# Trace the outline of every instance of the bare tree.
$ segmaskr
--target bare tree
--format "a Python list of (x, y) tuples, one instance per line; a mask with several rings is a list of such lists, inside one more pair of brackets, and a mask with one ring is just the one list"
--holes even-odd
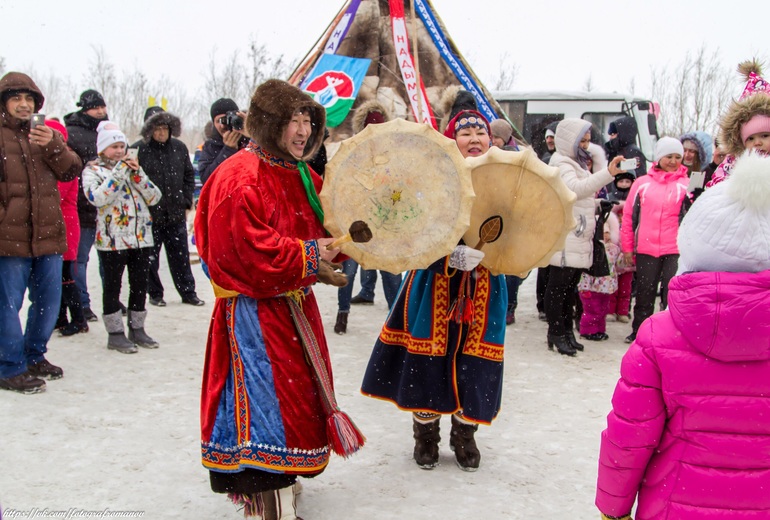
[(91, 45), (93, 55), (89, 63), (87, 74), (83, 81), (89, 86), (87, 88), (95, 89), (102, 94), (109, 106), (117, 101), (117, 96), (118, 91), (116, 74), (114, 65), (108, 59), (103, 47)]
[(593, 81), (592, 74), (589, 73), (582, 87), (585, 92), (591, 92), (595, 90), (595, 86)]
[(636, 82), (635, 77), (632, 76), (629, 81), (627, 88), (629, 94), (633, 94), (632, 95), (636, 93)]
[(678, 136), (686, 132), (698, 130), (714, 133), (720, 115), (730, 99), (729, 92), (734, 75), (730, 67), (723, 66), (719, 57), (719, 51), (710, 51), (705, 44), (693, 53), (688, 51), (682, 61), (674, 67), (669, 66), (651, 69), (652, 85), (652, 98), (660, 103), (661, 111), (657, 121), (660, 135)]
[(492, 84), (494, 85), (494, 90), (501, 91), (512, 89), (519, 71), (519, 67), (516, 63), (511, 63), (511, 55), (506, 51), (500, 58), (498, 75)]
[(4, 74), (6, 65), (5, 63), (5, 59), (4, 57), (0, 57), (0, 74)]

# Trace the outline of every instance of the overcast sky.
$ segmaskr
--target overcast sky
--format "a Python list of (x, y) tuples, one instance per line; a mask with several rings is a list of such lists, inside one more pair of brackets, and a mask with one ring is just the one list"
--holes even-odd
[[(536, 0), (528, 2), (507, 0), (432, 0), (434, 6), (452, 38), (482, 81), (492, 84), (499, 74), (501, 56), (508, 52), (509, 62), (518, 66), (514, 90), (580, 90), (590, 74), (595, 91), (628, 91), (633, 80), (638, 95), (649, 95), (650, 68), (679, 64), (687, 51), (693, 52), (705, 44), (730, 70), (740, 61), (755, 55), (762, 57), (770, 71), (770, 39), (766, 30), (770, 19), (770, 1), (729, 4), (718, 0), (682, 1), (671, 0), (613, 1)], [(276, 54), (284, 54), (287, 59), (298, 61), (310, 50), (343, 4), (342, 0), (205, 0), (134, 0), (130, 2), (38, 0), (0, 0), (0, 18), (4, 21), (0, 36), (0, 56), (5, 57), (7, 70), (53, 71), (82, 85), (89, 60), (93, 58), (92, 46), (101, 46), (110, 61), (120, 70), (137, 66), (153, 79), (163, 74), (194, 89), (202, 83), (202, 73), (214, 48), (223, 58), (240, 48), (245, 55), (250, 34)]]

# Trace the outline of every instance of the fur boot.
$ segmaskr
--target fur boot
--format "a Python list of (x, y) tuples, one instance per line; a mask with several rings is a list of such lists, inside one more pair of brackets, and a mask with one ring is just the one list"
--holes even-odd
[(415, 461), (420, 468), (429, 470), (434, 468), (438, 465), (439, 455), (440, 429), (439, 418), (427, 423), (420, 422), (413, 418), (413, 429), (415, 444), (413, 455)]
[(135, 345), (125, 337), (123, 322), (122, 317), (122, 313), (120, 310), (109, 315), (104, 315), (103, 318), (108, 335), (109, 333), (107, 348), (111, 350), (115, 350), (119, 352), (127, 354), (136, 353), (137, 349)]
[(147, 314), (147, 311), (138, 311), (128, 310), (128, 326), (129, 330), (128, 335), (128, 340), (143, 348), (154, 349), (159, 347), (159, 343), (145, 333), (144, 326)]
[(477, 470), (480, 464), (481, 456), (473, 436), (478, 429), (478, 424), (471, 424), (457, 418), (455, 414), (451, 416), (452, 425), (450, 435), (450, 447), (455, 453), (456, 461), (461, 470), (472, 472)]

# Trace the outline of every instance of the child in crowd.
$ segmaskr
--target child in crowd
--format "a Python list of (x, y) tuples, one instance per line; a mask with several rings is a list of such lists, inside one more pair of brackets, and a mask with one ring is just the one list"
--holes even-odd
[(680, 225), (678, 240), (680, 255), (680, 273), (670, 281), (669, 308), (645, 321), (621, 363), (621, 374), (612, 399), (612, 407), (601, 440), (596, 501), (603, 518), (629, 519), (636, 500), (636, 519), (667, 518), (681, 520), (712, 518), (748, 519), (770, 517), (770, 424), (767, 420), (767, 397), (770, 393), (770, 157), (753, 152), (737, 158), (730, 178), (703, 193)]
[(682, 165), (683, 145), (678, 139), (663, 137), (657, 143), (654, 156), (655, 162), (646, 175), (639, 178), (632, 185), (623, 210), (623, 225), (621, 229), (621, 244), (625, 263), (636, 265), (637, 285), (632, 332), (624, 341), (631, 343), (643, 321), (653, 314), (658, 285), (661, 289), (661, 310), (665, 310), (667, 303), (668, 283), (676, 272), (678, 260), (677, 234), (680, 223), (691, 203), (687, 191), (688, 185), (687, 168)]
[[(77, 209), (78, 185), (78, 179), (64, 182), (58, 181), (57, 185), (60, 195), (60, 201), (67, 237), (67, 251), (63, 254), (62, 277), (62, 292), (59, 315), (55, 327), (63, 337), (89, 331), (84, 314), (79, 291), (76, 286), (74, 278), (77, 267), (77, 255), (80, 236), (80, 226)], [(65, 126), (55, 119), (45, 120), (46, 126), (59, 131), (66, 142), (68, 138), (68, 132)], [(70, 322), (67, 316), (69, 310)]]
[(738, 68), (739, 72), (746, 77), (747, 83), (739, 100), (732, 103), (720, 122), (720, 132), (719, 141), (727, 155), (714, 173), (712, 179), (706, 186), (711, 187), (719, 183), (729, 175), (736, 158), (742, 154), (744, 150), (753, 150), (761, 154), (770, 154), (770, 84), (761, 77), (761, 66), (756, 60), (741, 63)]
[[(161, 197), (161, 190), (151, 183), (136, 159), (126, 156), (127, 140), (116, 124), (104, 120), (97, 129), (97, 144), (98, 160), (85, 168), (83, 174), (83, 190), (90, 203), (98, 207), (97, 227), (95, 243), (104, 272), (103, 281), (103, 319), (109, 335), (107, 348), (123, 353), (136, 353), (136, 345), (147, 348), (158, 348), (158, 343), (144, 332), (146, 313), (145, 307), (151, 254), (153, 244), (152, 221), (148, 206), (157, 204)], [(129, 275), (128, 338), (125, 336), (119, 299), (123, 273), (127, 266)]]
[[(618, 245), (617, 226), (617, 218), (614, 214), (610, 213), (604, 227), (604, 246), (610, 270), (609, 275), (600, 277), (593, 277), (586, 273), (582, 274), (578, 287), (582, 308), (579, 330), (582, 338), (593, 341), (601, 341), (606, 340), (610, 337), (606, 334), (606, 316), (608, 312), (611, 295), (617, 292), (617, 278), (615, 264), (622, 255)], [(615, 233), (614, 240), (612, 230), (615, 226)], [(610, 219), (614, 221), (614, 225), (609, 223)]]

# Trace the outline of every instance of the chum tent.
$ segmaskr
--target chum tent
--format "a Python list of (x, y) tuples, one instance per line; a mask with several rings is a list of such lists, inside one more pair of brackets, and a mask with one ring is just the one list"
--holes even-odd
[[(352, 115), (356, 107), (373, 99), (387, 108), (394, 117), (415, 121), (419, 120), (442, 132), (446, 123), (446, 99), (452, 99), (459, 88), (474, 94), (480, 112), (491, 121), (498, 118), (510, 119), (481, 82), (458, 50), (429, 0), (390, 0), (347, 0), (316, 44), (291, 75), (289, 82), (305, 90), (326, 108), (330, 137), (326, 145), (337, 143), (352, 136)], [(524, 143), (520, 132), (514, 127), (514, 137)]]

